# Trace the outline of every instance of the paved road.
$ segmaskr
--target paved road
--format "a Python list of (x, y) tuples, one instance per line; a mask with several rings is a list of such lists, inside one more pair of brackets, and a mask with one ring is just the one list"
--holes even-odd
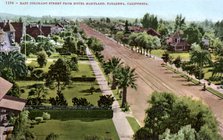
[[(121, 140), (131, 140), (133, 136), (134, 133), (131, 127), (126, 118), (126, 114), (123, 112), (121, 110), (117, 101), (115, 101), (112, 106), (113, 112), (113, 117), (112, 119), (119, 137), (120, 139)], [(87, 47), (86, 52), (95, 75), (98, 83), (102, 92), (103, 95), (112, 95), (112, 92), (109, 87), (105, 78), (98, 64), (94, 59), (91, 53)]]
[[(105, 46), (103, 53), (106, 59), (110, 58), (113, 56), (120, 57), (125, 63), (133, 68), (136, 68), (136, 72), (138, 75), (138, 79), (137, 81), (138, 87), (137, 91), (130, 89), (128, 91), (128, 101), (131, 106), (132, 111), (134, 116), (143, 124), (143, 121), (145, 117), (145, 109), (149, 107), (147, 101), (153, 91), (165, 91), (172, 92), (177, 95), (183, 96), (187, 96), (200, 100), (204, 103), (208, 105), (214, 113), (217, 118), (218, 122), (223, 122), (223, 101), (219, 98), (213, 95), (207, 91), (202, 91), (202, 86), (196, 86), (187, 81), (183, 78), (169, 71), (165, 68), (161, 66), (162, 61), (158, 60), (150, 59), (149, 58), (132, 51), (115, 42), (114, 40), (108, 38), (104, 35), (93, 30), (84, 24), (81, 24), (81, 28), (84, 29), (85, 33), (89, 36), (95, 37), (102, 41)], [(222, 128), (221, 131), (222, 133)]]

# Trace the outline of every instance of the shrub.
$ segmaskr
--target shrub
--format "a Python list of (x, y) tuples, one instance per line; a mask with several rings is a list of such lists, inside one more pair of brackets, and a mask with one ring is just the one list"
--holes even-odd
[(45, 74), (43, 70), (41, 69), (37, 69), (39, 68), (35, 69), (31, 72), (32, 81), (33, 80), (43, 80), (45, 78)]
[(50, 120), (50, 116), (51, 117), (49, 113), (45, 112), (44, 111), (42, 116), (44, 120)]
[(58, 138), (60, 136), (54, 133), (50, 133), (50, 134), (46, 136), (45, 140), (57, 140)]
[(86, 98), (79, 98), (79, 99), (76, 97), (75, 96), (72, 100), (73, 105), (76, 106), (92, 106), (92, 105), (89, 101), (88, 102)]
[(99, 97), (101, 98), (98, 100), (98, 106), (100, 107), (107, 108), (111, 108), (112, 105), (114, 101), (114, 97), (113, 97), (110, 95), (104, 95)]
[(35, 121), (38, 123), (44, 122), (43, 121), (43, 117), (35, 117)]
[(42, 52), (38, 52), (37, 55), (37, 61), (40, 67), (42, 67), (46, 65), (47, 63), (47, 55), (45, 51), (40, 51)]

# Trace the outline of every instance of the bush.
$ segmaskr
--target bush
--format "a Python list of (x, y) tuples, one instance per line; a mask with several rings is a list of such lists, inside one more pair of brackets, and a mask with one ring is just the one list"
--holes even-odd
[(46, 112), (45, 113), (44, 111), (42, 116), (44, 120), (50, 120), (50, 114)]
[(104, 95), (99, 97), (101, 98), (98, 100), (98, 106), (100, 107), (107, 108), (111, 108), (112, 105), (114, 101), (114, 97), (113, 97), (110, 95)]
[(54, 133), (50, 133), (50, 134), (46, 136), (45, 140), (57, 140), (58, 138), (60, 136)]
[(45, 74), (43, 70), (38, 68), (36, 69), (35, 69), (31, 72), (31, 76), (32, 80), (43, 80), (45, 78)]
[(88, 77), (84, 76), (86, 77), (83, 76), (81, 77), (72, 77), (71, 79), (72, 81), (85, 82), (93, 82), (97, 79), (94, 77)]
[(43, 117), (35, 117), (35, 121), (38, 123), (44, 122), (43, 121)]
[(45, 51), (41, 51), (37, 53), (37, 61), (39, 65), (41, 68), (47, 64), (47, 55)]
[(76, 106), (93, 106), (89, 101), (88, 102), (86, 98), (79, 98), (79, 99), (75, 97), (72, 99), (72, 102), (75, 107)]

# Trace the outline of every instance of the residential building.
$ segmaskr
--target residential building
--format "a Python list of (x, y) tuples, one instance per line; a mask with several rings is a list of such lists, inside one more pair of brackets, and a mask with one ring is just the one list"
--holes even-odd
[(175, 52), (184, 51), (188, 51), (190, 48), (190, 44), (182, 37), (183, 35), (184, 34), (179, 31), (176, 32), (171, 35), (166, 39), (166, 43), (168, 46), (168, 48), (167, 49), (171, 51), (177, 51)]
[[(20, 53), (20, 48), (16, 43), (15, 38), (16, 40), (16, 31), (14, 27), (10, 22), (9, 20), (8, 22), (4, 22), (4, 25), (2, 22), (0, 25), (0, 52), (4, 52), (7, 53), (11, 51), (19, 51)], [(18, 30), (19, 28), (19, 26), (15, 26), (17, 27)], [(17, 34), (20, 34), (20, 32), (17, 32)], [(17, 39), (19, 38), (18, 36)]]
[(6, 140), (7, 135), (12, 132), (13, 128), (13, 126), (9, 123), (7, 119), (10, 114), (18, 115), (23, 109), (25, 107), (26, 101), (26, 100), (6, 95), (6, 93), (10, 90), (13, 85), (11, 83), (0, 77), (0, 140)]

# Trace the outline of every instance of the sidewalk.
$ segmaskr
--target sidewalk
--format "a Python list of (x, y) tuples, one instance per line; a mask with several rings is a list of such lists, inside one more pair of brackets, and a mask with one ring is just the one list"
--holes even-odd
[[(113, 113), (113, 117), (112, 119), (119, 137), (120, 139), (121, 140), (132, 140), (133, 135), (134, 133), (131, 127), (126, 118), (126, 114), (123, 112), (121, 110), (117, 101), (114, 101), (113, 106), (112, 104)], [(92, 68), (95, 75), (98, 83), (103, 95), (111, 95), (113, 94), (109, 87), (105, 78), (102, 71), (101, 70), (98, 64), (94, 59), (94, 58), (91, 53), (88, 47), (86, 50), (86, 52), (88, 57)]]

